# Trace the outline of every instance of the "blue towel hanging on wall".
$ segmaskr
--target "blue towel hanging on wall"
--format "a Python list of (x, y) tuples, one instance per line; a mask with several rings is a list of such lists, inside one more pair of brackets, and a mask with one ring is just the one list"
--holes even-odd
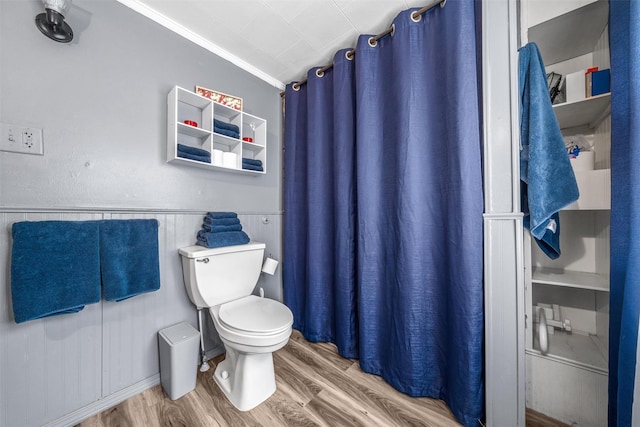
[(116, 220), (102, 221), (100, 227), (100, 266), (104, 296), (107, 301), (120, 301), (143, 293), (155, 291), (160, 288), (160, 277), (158, 253), (158, 222), (154, 219), (140, 219), (138, 220)]
[(99, 221), (74, 222), (70, 221), (44, 221), (40, 222), (15, 222), (12, 227), (13, 244), (11, 258), (11, 295), (15, 322), (19, 323), (40, 318), (81, 311), (85, 305), (100, 302)]
[(57, 315), (81, 311), (86, 304), (100, 302), (101, 286), (106, 301), (120, 301), (144, 293), (160, 289), (160, 280), (158, 250), (158, 221), (150, 220), (57, 221), (23, 222), (14, 223), (12, 228), (13, 242), (11, 262), (11, 282), (13, 310), (16, 323)]
[(560, 230), (558, 211), (579, 199), (579, 194), (575, 176), (565, 149), (563, 138), (551, 103), (543, 61), (535, 43), (529, 43), (520, 49), (519, 66), (521, 144), (520, 169), (522, 208), (524, 215), (524, 226), (530, 229), (532, 235), (544, 253), (552, 259), (558, 258), (561, 254), (559, 239)]

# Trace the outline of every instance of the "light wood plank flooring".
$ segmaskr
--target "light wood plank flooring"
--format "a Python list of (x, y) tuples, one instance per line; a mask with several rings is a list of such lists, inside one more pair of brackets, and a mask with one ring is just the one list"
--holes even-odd
[(288, 345), (274, 354), (277, 390), (268, 400), (251, 411), (239, 412), (226, 399), (213, 380), (212, 375), (216, 364), (223, 360), (223, 356), (217, 357), (210, 364), (213, 368), (204, 374), (199, 372), (196, 389), (176, 401), (172, 401), (165, 396), (160, 386), (154, 387), (116, 406), (82, 422), (79, 427), (179, 426), (354, 426), (459, 426), (444, 401), (426, 398), (413, 398), (396, 391), (379, 377), (361, 372), (357, 361), (341, 358), (333, 344), (307, 342), (298, 331), (294, 331)]
[[(204, 373), (198, 372), (196, 389), (176, 401), (172, 401), (164, 394), (160, 384), (118, 405), (84, 421), (77, 427), (180, 426), (190, 427), (207, 426), (333, 426), (459, 426), (444, 401), (426, 398), (412, 398), (395, 390), (379, 377), (362, 372), (356, 360), (343, 359), (332, 344), (307, 342), (298, 331), (294, 331), (288, 345), (274, 354), (277, 390), (266, 402), (251, 411), (239, 412), (226, 399), (215, 383), (212, 377), (216, 364), (225, 359), (223, 355), (210, 361), (211, 370)], [(564, 424), (528, 409), (527, 414), (527, 427), (570, 427)]]

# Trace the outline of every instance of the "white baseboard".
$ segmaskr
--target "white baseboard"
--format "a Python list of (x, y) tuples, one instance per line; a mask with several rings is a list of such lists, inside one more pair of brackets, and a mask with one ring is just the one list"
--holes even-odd
[(114, 406), (150, 388), (160, 384), (160, 375), (156, 374), (106, 397), (98, 400), (73, 412), (44, 425), (44, 427), (62, 427), (75, 425), (88, 418)]

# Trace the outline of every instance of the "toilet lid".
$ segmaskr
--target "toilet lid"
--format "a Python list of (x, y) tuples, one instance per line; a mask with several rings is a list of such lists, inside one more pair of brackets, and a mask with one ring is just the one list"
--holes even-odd
[(263, 333), (276, 332), (291, 326), (293, 322), (293, 316), (290, 310), (284, 305), (274, 300), (259, 297), (252, 295), (221, 305), (219, 312), (219, 318), (226, 326), (245, 331), (255, 333)]

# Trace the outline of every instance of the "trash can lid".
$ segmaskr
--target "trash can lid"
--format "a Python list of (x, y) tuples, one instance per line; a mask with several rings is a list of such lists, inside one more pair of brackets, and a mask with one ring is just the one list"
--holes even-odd
[(199, 335), (199, 332), (191, 324), (184, 322), (179, 324), (163, 329), (159, 332), (166, 340), (170, 345), (174, 345), (181, 342)]

